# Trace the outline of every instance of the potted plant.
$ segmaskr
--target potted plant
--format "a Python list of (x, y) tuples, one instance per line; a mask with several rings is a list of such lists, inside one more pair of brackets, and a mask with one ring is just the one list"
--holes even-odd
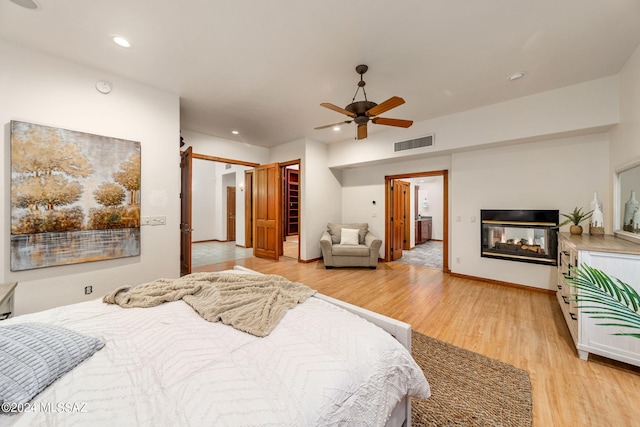
[(570, 234), (575, 235), (582, 235), (583, 229), (580, 223), (587, 219), (591, 217), (593, 211), (586, 212), (582, 213), (582, 208), (575, 207), (572, 213), (568, 214), (561, 213), (561, 215), (568, 219), (558, 225), (558, 228), (570, 223), (572, 223), (570, 230)]

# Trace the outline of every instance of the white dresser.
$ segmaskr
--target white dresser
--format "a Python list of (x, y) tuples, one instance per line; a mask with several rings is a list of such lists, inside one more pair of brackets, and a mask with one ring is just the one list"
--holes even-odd
[(600, 326), (596, 323), (603, 323), (603, 319), (593, 319), (577, 308), (573, 294), (577, 291), (565, 283), (565, 278), (571, 274), (569, 268), (584, 263), (621, 280), (640, 292), (640, 245), (610, 235), (600, 236), (591, 236), (587, 234), (576, 236), (565, 233), (558, 233), (558, 262), (557, 297), (566, 322), (581, 359), (586, 361), (590, 353), (640, 366), (640, 338), (611, 335), (623, 330), (629, 333), (629, 329), (607, 326)]

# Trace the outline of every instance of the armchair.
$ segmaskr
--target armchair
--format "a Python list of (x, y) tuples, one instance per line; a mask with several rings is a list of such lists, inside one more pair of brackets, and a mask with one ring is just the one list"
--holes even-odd
[(329, 223), (326, 230), (321, 237), (320, 242), (325, 268), (342, 267), (368, 267), (374, 269), (377, 267), (378, 258), (382, 240), (378, 238), (368, 231), (368, 223), (355, 223), (345, 224)]

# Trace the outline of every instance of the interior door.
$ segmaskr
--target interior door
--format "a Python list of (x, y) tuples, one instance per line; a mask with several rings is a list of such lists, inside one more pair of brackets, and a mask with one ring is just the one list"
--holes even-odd
[(406, 215), (405, 208), (405, 194), (408, 189), (408, 183), (398, 180), (394, 180), (391, 187), (392, 193), (391, 220), (391, 228), (392, 232), (391, 237), (391, 260), (393, 261), (402, 257), (402, 252), (404, 247), (405, 233), (405, 219)]
[(191, 273), (192, 243), (192, 195), (191, 191), (192, 183), (192, 160), (193, 162), (192, 148), (188, 147), (185, 151), (181, 152), (181, 191), (180, 195), (181, 199), (180, 248), (180, 272), (181, 276)]
[(236, 187), (227, 187), (227, 241), (236, 241)]
[(253, 194), (254, 223), (253, 238), (254, 256), (264, 258), (278, 260), (282, 252), (283, 241), (281, 227), (281, 195), (280, 166), (278, 163), (257, 166), (254, 173)]
[(253, 170), (249, 171), (245, 171), (245, 247), (249, 248), (253, 247), (253, 178)]
[(403, 224), (404, 228), (403, 239), (403, 250), (411, 250), (411, 215), (410, 217), (411, 209), (411, 200), (410, 183), (403, 181), (397, 181), (400, 185), (402, 189), (402, 195), (404, 208), (403, 211)]

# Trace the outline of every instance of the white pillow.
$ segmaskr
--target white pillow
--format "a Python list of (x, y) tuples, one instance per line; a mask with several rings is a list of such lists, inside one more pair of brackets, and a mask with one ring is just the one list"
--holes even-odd
[(348, 229), (344, 228), (342, 229), (341, 230), (341, 238), (340, 245), (357, 245), (359, 244), (358, 240), (358, 236), (359, 230), (357, 229)]

